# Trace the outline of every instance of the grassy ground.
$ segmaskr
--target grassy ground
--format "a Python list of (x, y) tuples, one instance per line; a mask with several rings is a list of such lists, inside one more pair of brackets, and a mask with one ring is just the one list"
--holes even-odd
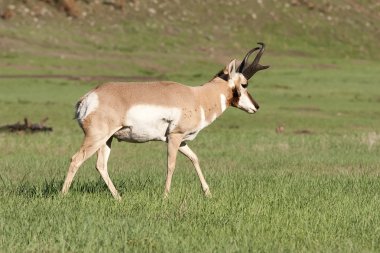
[[(334, 68), (316, 68), (312, 59), (284, 59), (280, 60), (285, 65), (305, 65), (302, 72), (295, 71), (293, 67), (278, 68), (258, 75), (250, 88), (262, 107), (254, 117), (232, 108), (202, 133), (190, 145), (198, 154), (213, 194), (213, 199), (204, 199), (197, 178), (189, 162), (180, 156), (174, 178), (172, 194), (167, 202), (162, 199), (165, 171), (165, 145), (161, 143), (135, 144), (115, 143), (109, 164), (111, 176), (123, 197), (121, 204), (114, 201), (95, 170), (93, 158), (82, 167), (68, 196), (62, 199), (58, 194), (68, 166), (69, 158), (80, 145), (82, 134), (72, 117), (75, 100), (94, 85), (76, 81), (54, 80), (3, 80), (0, 87), (1, 115), (2, 122), (14, 122), (26, 115), (35, 120), (48, 116), (55, 132), (48, 134), (27, 135), (0, 133), (1, 157), (0, 217), (1, 221), (0, 251), (152, 251), (157, 252), (210, 251), (330, 251), (351, 252), (380, 250), (380, 197), (379, 162), (380, 142), (380, 92), (377, 87), (379, 65), (369, 61), (360, 70), (355, 67), (355, 62), (339, 63), (332, 60), (328, 64), (335, 64)], [(283, 125), (286, 130), (279, 135), (275, 132), (277, 125)]]
[[(57, 14), (54, 20), (39, 16), (37, 22), (19, 14), (9, 21), (0, 21), (0, 126), (21, 120), (26, 116), (33, 122), (49, 117), (47, 124), (55, 129), (51, 134), (18, 134), (0, 133), (0, 252), (110, 252), (119, 251), (148, 252), (380, 252), (380, 246), (380, 105), (378, 48), (377, 9), (376, 1), (365, 1), (366, 7), (353, 1), (336, 1), (331, 9), (316, 2), (318, 8), (267, 1), (244, 9), (242, 20), (234, 16), (234, 8), (245, 1), (236, 0), (232, 7), (228, 1), (219, 1), (229, 13), (221, 14), (201, 3), (195, 5), (186, 2), (180, 13), (177, 4), (167, 5), (165, 15), (155, 1), (143, 3), (139, 11), (126, 10), (127, 21), (114, 11), (112, 15), (103, 8), (84, 19), (72, 20)], [(60, 197), (59, 192), (69, 164), (69, 159), (81, 145), (82, 133), (73, 117), (73, 107), (79, 97), (100, 82), (83, 80), (20, 78), (1, 78), (2, 75), (53, 74), (84, 76), (108, 75), (123, 76), (132, 79), (168, 79), (194, 85), (207, 81), (232, 58), (241, 58), (259, 39), (268, 43), (263, 63), (272, 65), (269, 70), (258, 73), (250, 84), (249, 90), (260, 105), (260, 111), (253, 116), (231, 108), (189, 144), (197, 154), (213, 195), (210, 200), (203, 197), (194, 169), (184, 157), (179, 156), (170, 198), (163, 201), (166, 147), (163, 143), (155, 142), (140, 145), (114, 142), (109, 164), (110, 175), (122, 196), (122, 202), (115, 202), (94, 168), (96, 160), (90, 159), (80, 168), (67, 197)], [(239, 24), (251, 21), (255, 32)], [(211, 22), (197, 18), (206, 12)], [(148, 7), (156, 8), (155, 16), (149, 16)], [(283, 133), (275, 133), (278, 126), (284, 127)]]

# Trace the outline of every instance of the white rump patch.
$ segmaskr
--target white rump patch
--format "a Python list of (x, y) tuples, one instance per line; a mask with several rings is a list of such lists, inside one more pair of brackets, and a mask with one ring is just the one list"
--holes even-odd
[(166, 141), (167, 134), (177, 126), (179, 121), (181, 117), (181, 111), (179, 108), (171, 107), (167, 107), (155, 105), (135, 105), (130, 108), (127, 112), (126, 117), (125, 127), (130, 130), (123, 132), (122, 140), (138, 142), (144, 142), (153, 140), (157, 140)]
[(99, 101), (98, 96), (95, 91), (90, 91), (92, 92), (87, 93), (84, 97), (78, 104), (76, 110), (76, 117), (81, 124), (85, 118), (91, 113), (95, 111), (99, 105)]

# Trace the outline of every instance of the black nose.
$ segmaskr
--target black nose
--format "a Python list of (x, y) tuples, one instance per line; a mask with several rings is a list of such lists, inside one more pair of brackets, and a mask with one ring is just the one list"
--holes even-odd
[(253, 98), (252, 101), (256, 109), (258, 110), (260, 106), (259, 105)]
[(248, 95), (251, 101), (257, 110), (259, 109), (259, 105), (258, 104), (248, 92)]

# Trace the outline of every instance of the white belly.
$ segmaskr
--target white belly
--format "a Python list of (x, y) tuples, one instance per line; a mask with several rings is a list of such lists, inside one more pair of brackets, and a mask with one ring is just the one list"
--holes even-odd
[(177, 125), (180, 119), (181, 115), (181, 111), (179, 108), (175, 108), (151, 105), (137, 105), (132, 107), (127, 111), (126, 116), (126, 121), (123, 128), (114, 134), (115, 137), (120, 140), (132, 142), (144, 142), (156, 140), (166, 141), (168, 135)]

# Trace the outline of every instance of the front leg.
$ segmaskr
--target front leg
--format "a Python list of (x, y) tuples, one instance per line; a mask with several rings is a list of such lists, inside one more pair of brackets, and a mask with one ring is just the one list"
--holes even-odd
[(176, 161), (178, 150), (183, 138), (183, 134), (170, 134), (168, 137), (167, 161), (167, 172), (165, 188), (164, 197), (168, 197), (170, 190), (172, 177), (175, 169)]
[(210, 197), (212, 196), (207, 183), (204, 177), (200, 167), (198, 158), (197, 156), (190, 148), (186, 143), (184, 143), (179, 147), (179, 151), (185, 155), (186, 157), (190, 159), (194, 166), (197, 174), (200, 180), (202, 188), (206, 197)]

